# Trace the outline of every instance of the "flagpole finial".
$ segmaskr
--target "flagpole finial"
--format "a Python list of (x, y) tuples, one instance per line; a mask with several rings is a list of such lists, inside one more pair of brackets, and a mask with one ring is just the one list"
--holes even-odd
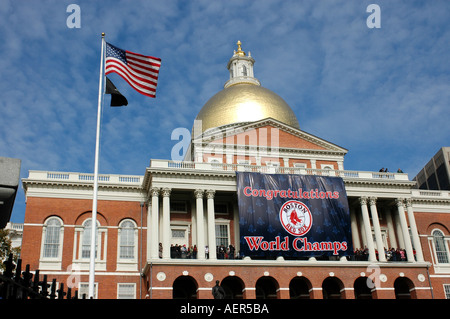
[(103, 33), (102, 31), (102, 37), (106, 36), (105, 35), (104, 31)]

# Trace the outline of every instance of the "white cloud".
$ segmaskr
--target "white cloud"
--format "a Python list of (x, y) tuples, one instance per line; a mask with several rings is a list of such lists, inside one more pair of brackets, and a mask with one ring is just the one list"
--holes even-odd
[[(140, 95), (118, 76), (112, 74), (111, 79), (129, 101), (127, 108), (111, 109), (107, 95), (103, 114), (101, 171), (107, 173), (143, 174), (151, 158), (170, 158), (171, 147), (176, 143), (169, 138), (173, 129), (179, 127), (191, 129), (193, 119), (206, 101), (221, 89), (228, 77), (226, 66), (238, 39), (243, 42), (243, 49), (251, 52), (256, 61), (255, 74), (264, 86), (277, 93), (291, 105), (298, 117), (302, 129), (349, 149), (345, 165), (347, 169), (376, 170), (382, 166), (401, 166), (412, 175), (442, 146), (448, 142), (450, 66), (448, 45), (450, 38), (450, 28), (447, 22), (450, 3), (443, 1), (417, 3), (408, 1), (377, 1), (381, 8), (382, 29), (367, 29), (365, 9), (371, 1), (348, 0), (324, 1), (132, 1), (77, 1), (81, 8), (81, 29), (68, 29), (66, 25), (66, 8), (70, 1), (45, 1), (33, 2), (4, 0), (0, 9), (1, 51), (0, 106), (0, 155), (22, 158), (22, 177), (30, 169), (79, 171), (92, 172), (97, 105), (100, 33), (105, 31), (108, 41), (124, 49), (163, 58), (156, 100)], [(23, 207), (16, 213), (23, 217)]]

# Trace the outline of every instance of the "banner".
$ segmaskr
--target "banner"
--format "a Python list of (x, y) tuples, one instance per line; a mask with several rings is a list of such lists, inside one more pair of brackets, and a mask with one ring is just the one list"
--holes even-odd
[(241, 255), (262, 257), (271, 256), (297, 257), (340, 256), (353, 254), (351, 235), (350, 216), (345, 186), (341, 177), (335, 177), (308, 175), (268, 174), (245, 172), (236, 172), (240, 227), (240, 243)]

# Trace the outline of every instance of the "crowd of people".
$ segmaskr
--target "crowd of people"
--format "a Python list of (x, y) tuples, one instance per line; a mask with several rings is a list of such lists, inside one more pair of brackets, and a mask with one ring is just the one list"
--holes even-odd
[[(404, 249), (396, 248), (398, 249), (393, 248), (387, 249), (385, 247), (384, 251), (386, 258), (387, 261), (407, 261), (406, 250)], [(362, 261), (366, 261), (368, 260), (369, 252), (367, 247), (363, 248), (357, 249), (354, 251), (354, 255), (350, 258), (351, 260)], [(375, 252), (377, 260), (379, 260), (378, 251), (379, 250), (375, 250)], [(415, 249), (413, 252), (415, 257)]]
[[(172, 243), (170, 250), (171, 258), (192, 259), (197, 259), (198, 250), (196, 245), (189, 246), (185, 245), (177, 245), (179, 244), (173, 245)], [(216, 259), (235, 259), (236, 257), (235, 247), (231, 244), (227, 247), (223, 245), (216, 246)], [(205, 252), (206, 258), (209, 258), (209, 246), (205, 246)], [(160, 248), (160, 258), (162, 258), (162, 246), (161, 242), (159, 246)]]
[[(197, 259), (198, 250), (196, 245), (189, 246), (185, 245), (172, 244), (170, 250), (171, 254), (171, 258), (178, 259), (176, 258), (187, 259)], [(233, 245), (226, 246), (222, 245), (216, 246), (216, 259), (240, 259), (240, 255), (236, 255), (236, 251)], [(385, 247), (384, 251), (387, 261), (407, 261), (406, 250), (399, 248), (394, 248), (386, 249)], [(353, 255), (346, 258), (353, 261), (367, 261), (369, 258), (369, 252), (367, 247), (363, 248), (355, 249)], [(209, 258), (209, 247), (205, 245), (205, 254), (206, 258)], [(161, 259), (162, 257), (162, 245), (160, 242), (159, 247), (159, 253)], [(331, 260), (331, 257), (321, 256), (317, 259)], [(376, 259), (379, 260), (378, 251), (375, 249)], [(416, 253), (413, 249), (414, 257)]]
[[(389, 172), (388, 168), (382, 168), (378, 171), (381, 172)], [(398, 168), (397, 173), (404, 173), (402, 169)]]

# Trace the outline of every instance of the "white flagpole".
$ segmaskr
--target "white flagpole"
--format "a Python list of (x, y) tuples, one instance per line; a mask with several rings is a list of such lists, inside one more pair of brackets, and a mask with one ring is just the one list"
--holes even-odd
[(104, 85), (104, 58), (105, 38), (105, 34), (102, 32), (101, 57), (99, 83), (98, 107), (97, 120), (96, 141), (95, 158), (94, 179), (93, 202), (92, 210), (91, 231), (90, 256), (89, 279), (89, 298), (94, 298), (95, 278), (95, 264), (96, 240), (96, 232), (97, 212), (98, 178), (99, 147), (100, 135), (101, 114), (101, 110), (102, 102), (104, 91), (103, 87)]

